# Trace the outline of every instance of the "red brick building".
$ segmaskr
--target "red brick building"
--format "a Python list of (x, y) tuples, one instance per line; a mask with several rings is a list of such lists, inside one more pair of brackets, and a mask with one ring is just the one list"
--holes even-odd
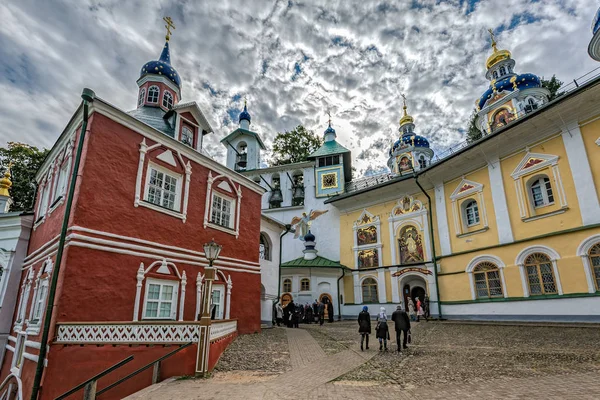
[[(203, 244), (213, 239), (223, 247), (215, 266), (218, 270), (211, 296), (215, 320), (211, 336), (210, 366), (214, 365), (221, 352), (237, 333), (252, 333), (260, 330), (260, 269), (259, 265), (260, 205), (263, 188), (211, 159), (202, 149), (203, 137), (213, 131), (196, 102), (180, 104), (181, 79), (170, 63), (168, 38), (160, 58), (143, 65), (139, 80), (138, 108), (127, 113), (96, 97), (89, 104), (87, 127), (49, 329), (48, 349), (39, 398), (52, 399), (130, 355), (135, 359), (98, 382), (99, 390), (121, 377), (175, 349), (174, 345), (195, 342), (163, 363), (160, 378), (176, 375), (193, 375), (196, 366), (200, 302), (203, 286), (204, 269), (208, 264), (203, 252)], [(2, 367), (2, 379), (12, 374), (22, 382), (23, 398), (30, 398), (37, 364), (47, 299), (56, 256), (79, 133), (84, 119), (82, 102), (55, 144), (37, 175), (39, 186), (32, 234), (24, 263), (13, 328)], [(120, 398), (150, 384), (152, 373), (151, 369), (103, 394), (100, 398)]]

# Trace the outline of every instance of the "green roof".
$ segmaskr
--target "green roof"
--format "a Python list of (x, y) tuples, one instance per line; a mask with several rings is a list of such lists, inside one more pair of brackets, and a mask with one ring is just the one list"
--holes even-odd
[(221, 140), (221, 143), (226, 142), (232, 140), (238, 135), (244, 134), (255, 137), (259, 143), (261, 149), (266, 150), (266, 147), (262, 140), (258, 134), (254, 132), (240, 128), (238, 128), (227, 136)]
[(345, 153), (349, 153), (351, 151), (340, 145), (337, 141), (333, 140), (331, 141), (325, 142), (322, 146), (313, 153), (308, 156), (308, 160), (313, 158)]
[(307, 260), (302, 257), (280, 264), (282, 268), (312, 267), (315, 268), (339, 268), (350, 269), (345, 266), (340, 264), (339, 261), (333, 261), (320, 256), (318, 256), (312, 260)]

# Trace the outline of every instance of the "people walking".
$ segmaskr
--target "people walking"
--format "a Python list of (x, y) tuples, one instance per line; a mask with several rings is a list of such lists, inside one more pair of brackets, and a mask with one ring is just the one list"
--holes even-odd
[(369, 350), (369, 336), (371, 333), (371, 320), (370, 315), (368, 312), (368, 307), (364, 305), (362, 311), (358, 314), (359, 332), (361, 335), (361, 351), (365, 350), (363, 346), (366, 338), (366, 349)]
[(318, 312), (319, 322), (320, 326), (322, 326), (324, 322), (325, 305), (320, 301), (318, 303)]
[(283, 309), (280, 303), (278, 302), (276, 305), (276, 320), (277, 326), (280, 326), (283, 320), (283, 313), (284, 315)]
[(313, 308), (313, 315), (314, 321), (316, 324), (319, 320), (318, 305), (318, 300), (315, 299), (315, 300), (312, 306)]
[(287, 315), (286, 316), (286, 326), (289, 328), (293, 328), (293, 323), (295, 312), (295, 304), (292, 299), (286, 306), (285, 309)]
[(423, 306), (423, 315), (427, 322), (430, 315), (430, 301), (428, 296), (426, 295), (424, 299)]
[(379, 341), (380, 346), (379, 347), (380, 351), (384, 350), (387, 351), (387, 340), (390, 339), (388, 326), (387, 323), (387, 316), (385, 312), (385, 308), (381, 306), (380, 311), (377, 317), (376, 337)]
[[(408, 335), (411, 329), (410, 320), (407, 314), (400, 305), (399, 305), (392, 315), (392, 321), (394, 321), (395, 327), (396, 339), (397, 347), (397, 351), (400, 352), (402, 348), (407, 349), (407, 343)], [(402, 345), (400, 341), (402, 332), (404, 335)]]
[(422, 304), (419, 298), (420, 297), (416, 297), (416, 302), (417, 322), (421, 321), (420, 320), (420, 317), (423, 316), (423, 311)]
[(332, 301), (328, 300), (327, 306), (328, 316), (328, 322), (331, 323), (334, 321), (334, 310), (333, 306)]
[(413, 300), (410, 298), (408, 298), (408, 310), (411, 322), (412, 321), (416, 321), (416, 317), (415, 306)]
[(311, 305), (307, 303), (306, 310), (306, 314), (305, 318), (307, 323), (310, 324), (313, 322), (314, 322), (313, 309)]

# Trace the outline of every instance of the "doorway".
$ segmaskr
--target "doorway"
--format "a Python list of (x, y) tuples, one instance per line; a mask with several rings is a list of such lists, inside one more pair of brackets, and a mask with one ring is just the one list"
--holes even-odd
[(402, 294), (401, 298), (403, 303), (403, 307), (408, 313), (408, 298), (412, 299), (413, 302), (416, 306), (416, 298), (418, 297), (422, 303), (427, 293), (427, 283), (424, 279), (419, 276), (410, 275), (402, 278), (399, 287), (403, 288), (402, 289)]
[(326, 293), (324, 293), (320, 295), (319, 300), (321, 302), (325, 305), (324, 310), (324, 319), (328, 321), (329, 317), (328, 304), (332, 304), (332, 296)]
[(284, 307), (288, 305), (293, 299), (292, 295), (288, 293), (286, 293), (282, 295), (281, 300), (282, 307)]
[(222, 320), (224, 317), (224, 296), (225, 290), (224, 285), (214, 285), (212, 288), (212, 304), (213, 308), (212, 313), (212, 319)]

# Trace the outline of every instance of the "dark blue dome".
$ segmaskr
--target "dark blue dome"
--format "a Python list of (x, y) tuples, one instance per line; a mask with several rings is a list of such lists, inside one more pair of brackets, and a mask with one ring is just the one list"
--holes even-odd
[(171, 66), (170, 62), (170, 58), (169, 45), (167, 41), (161, 53), (159, 60), (147, 62), (142, 68), (140, 72), (140, 78), (148, 74), (162, 75), (166, 77), (174, 83), (177, 87), (181, 87), (181, 82), (180, 77), (176, 70)]
[(304, 240), (307, 242), (314, 242), (316, 237), (312, 234), (310, 230), (309, 231), (304, 237)]
[(324, 133), (326, 134), (330, 133), (334, 133), (335, 134), (336, 132), (331, 126), (330, 124), (327, 129), (326, 129)]
[[(506, 91), (512, 92), (514, 89), (514, 83), (519, 90), (530, 88), (538, 88), (542, 86), (540, 78), (534, 74), (528, 73), (510, 76), (495, 82), (494, 86), (497, 92)], [(490, 86), (479, 99), (478, 103), (479, 109), (483, 108), (488, 100), (493, 97), (494, 91), (491, 85)]]
[(239, 122), (243, 121), (241, 120), (246, 120), (249, 122), (251, 122), (251, 117), (248, 111), (247, 112), (247, 108), (246, 104), (244, 104), (244, 108), (242, 112), (240, 113), (239, 118)]
[(592, 26), (592, 30), (593, 34), (596, 34), (600, 29), (600, 8), (599, 8), (596, 13)]
[(414, 147), (430, 148), (430, 145), (428, 139), (422, 136), (414, 134), (409, 134), (407, 135), (403, 135), (400, 139), (395, 142), (389, 152), (390, 156), (391, 156), (393, 152), (403, 146), (413, 146), (413, 137), (414, 139)]

